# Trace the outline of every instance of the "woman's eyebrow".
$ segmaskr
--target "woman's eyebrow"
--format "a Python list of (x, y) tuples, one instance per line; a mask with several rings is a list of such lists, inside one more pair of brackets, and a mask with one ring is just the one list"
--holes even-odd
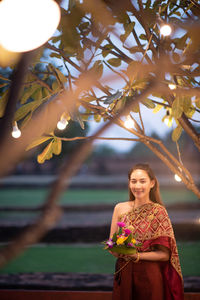
[[(139, 178), (138, 180), (146, 180), (146, 178)], [(132, 178), (129, 180), (137, 180), (136, 178)]]

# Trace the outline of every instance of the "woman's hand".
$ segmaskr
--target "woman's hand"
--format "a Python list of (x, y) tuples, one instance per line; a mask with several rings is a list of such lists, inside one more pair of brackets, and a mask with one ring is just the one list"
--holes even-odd
[(112, 251), (108, 251), (108, 252), (117, 258), (120, 258), (120, 254), (117, 253)]
[(133, 260), (133, 261), (137, 259), (137, 254), (131, 254), (129, 255), (121, 254), (114, 252), (110, 251), (108, 252), (117, 258), (121, 258), (127, 261), (130, 260), (134, 259)]

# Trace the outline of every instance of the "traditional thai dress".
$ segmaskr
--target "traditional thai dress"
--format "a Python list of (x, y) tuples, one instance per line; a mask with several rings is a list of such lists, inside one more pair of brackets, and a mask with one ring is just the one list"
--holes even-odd
[(168, 214), (165, 208), (159, 204), (153, 202), (141, 206), (127, 213), (122, 214), (119, 221), (125, 222), (126, 227), (133, 225), (133, 234), (137, 241), (141, 241), (142, 245), (139, 249), (139, 252), (146, 252), (155, 250), (155, 245), (162, 245), (166, 247), (170, 250), (170, 261), (150, 261), (140, 260), (137, 264), (130, 260), (129, 262), (121, 258), (117, 259), (116, 266), (116, 270), (114, 278), (113, 296), (113, 300), (184, 300), (183, 283), (177, 248), (173, 230)]

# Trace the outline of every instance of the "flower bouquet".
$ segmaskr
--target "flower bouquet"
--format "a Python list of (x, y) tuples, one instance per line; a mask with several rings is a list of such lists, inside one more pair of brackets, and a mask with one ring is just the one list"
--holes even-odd
[(133, 236), (132, 232), (134, 227), (130, 226), (127, 228), (125, 228), (125, 223), (123, 222), (119, 222), (117, 223), (118, 227), (118, 232), (114, 233), (112, 237), (108, 240), (102, 243), (106, 244), (104, 249), (106, 249), (112, 252), (114, 252), (120, 254), (124, 254), (128, 255), (129, 254), (133, 254), (137, 252), (137, 247), (140, 247), (142, 244), (136, 241), (136, 240)]

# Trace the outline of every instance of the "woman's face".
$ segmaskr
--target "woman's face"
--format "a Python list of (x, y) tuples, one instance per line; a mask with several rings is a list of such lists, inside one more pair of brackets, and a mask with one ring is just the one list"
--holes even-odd
[(135, 169), (131, 174), (129, 182), (129, 186), (131, 191), (136, 199), (140, 199), (149, 200), (149, 195), (150, 189), (154, 186), (155, 182), (149, 178), (148, 174), (146, 171), (139, 169)]

